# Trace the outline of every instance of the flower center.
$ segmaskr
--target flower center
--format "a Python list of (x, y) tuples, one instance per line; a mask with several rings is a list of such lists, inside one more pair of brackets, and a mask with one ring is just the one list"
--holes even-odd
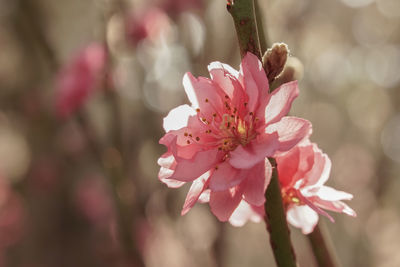
[(298, 192), (296, 189), (292, 188), (287, 188), (289, 189), (282, 189), (282, 198), (285, 208), (288, 208), (289, 205), (302, 205), (304, 204), (302, 200), (298, 197)]
[(247, 118), (242, 118), (241, 116), (233, 114), (225, 114), (222, 116), (222, 120), (219, 126), (219, 131), (220, 129), (222, 139), (220, 144), (219, 149), (225, 151), (231, 151), (235, 149), (239, 145), (245, 146), (253, 140), (257, 135), (255, 128), (256, 121), (251, 111), (247, 116)]
[(236, 106), (232, 106), (232, 102), (226, 94), (223, 109), (223, 110), (214, 107), (211, 101), (207, 97), (204, 101), (214, 109), (214, 113), (207, 112), (207, 114), (203, 113), (200, 108), (196, 108), (198, 118), (207, 128), (205, 132), (206, 135), (201, 138), (189, 132), (185, 132), (183, 136), (187, 138), (186, 143), (189, 145), (193, 143), (201, 143), (208, 146), (217, 146), (218, 150), (226, 152), (232, 151), (239, 145), (245, 146), (251, 142), (258, 134), (256, 130), (259, 119), (255, 116), (253, 112), (249, 112), (247, 106), (248, 103), (244, 102)]

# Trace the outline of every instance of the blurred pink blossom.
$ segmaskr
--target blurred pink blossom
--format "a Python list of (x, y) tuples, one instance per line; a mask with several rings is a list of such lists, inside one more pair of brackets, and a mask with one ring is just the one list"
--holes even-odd
[(169, 14), (172, 16), (176, 16), (176, 15), (189, 10), (199, 9), (203, 9), (205, 5), (205, 4), (204, 0), (163, 0), (161, 4), (162, 8)]
[(171, 27), (169, 19), (167, 15), (163, 10), (158, 8), (153, 7), (139, 14), (133, 14), (128, 17), (126, 23), (126, 32), (127, 38), (130, 43), (135, 46), (141, 41), (145, 39), (148, 39), (153, 42), (157, 40), (164, 31), (168, 31)]
[(242, 200), (252, 205), (259, 206), (265, 202), (264, 193), (271, 177), (271, 166), (266, 158), (280, 151), (287, 151), (311, 133), (311, 124), (307, 121), (299, 118), (285, 117), (298, 93), (297, 82), (291, 82), (283, 85), (270, 94), (267, 78), (261, 63), (255, 55), (249, 53), (243, 58), (239, 72), (227, 65), (215, 61), (209, 65), (210, 79), (202, 77), (196, 79), (190, 72), (184, 75), (183, 84), (192, 106), (182, 105), (172, 110), (164, 120), (164, 128), (167, 133), (159, 140), (168, 150), (158, 161), (160, 166), (159, 179), (171, 187), (179, 187), (188, 182), (192, 182), (181, 214), (186, 214), (199, 199), (201, 194), (208, 201), (212, 211), (220, 221), (227, 221)]
[(25, 212), (22, 200), (20, 196), (16, 193), (11, 188), (4, 179), (4, 178), (0, 176), (0, 254), (6, 249), (11, 246), (18, 242), (22, 237), (24, 230), (24, 222)]
[(82, 106), (95, 89), (103, 73), (107, 57), (106, 49), (102, 44), (96, 43), (92, 43), (83, 49), (66, 65), (62, 68), (58, 75), (56, 82), (56, 110), (58, 115), (63, 118), (67, 117)]
[(107, 226), (112, 222), (114, 213), (112, 201), (110, 195), (109, 189), (106, 184), (101, 177), (89, 177), (80, 181), (77, 185), (75, 195), (75, 199), (77, 207), (82, 214), (92, 223), (98, 225), (103, 225)]
[(287, 220), (294, 226), (300, 228), (305, 235), (312, 232), (318, 221), (318, 214), (326, 216), (333, 222), (333, 219), (324, 209), (337, 212), (341, 212), (351, 216), (356, 216), (355, 212), (340, 200), (350, 200), (353, 196), (348, 193), (336, 190), (330, 187), (324, 185), (329, 178), (331, 167), (331, 162), (327, 155), (320, 150), (315, 143), (311, 143), (307, 140), (302, 143), (291, 150), (276, 157), (283, 201), (287, 211)]

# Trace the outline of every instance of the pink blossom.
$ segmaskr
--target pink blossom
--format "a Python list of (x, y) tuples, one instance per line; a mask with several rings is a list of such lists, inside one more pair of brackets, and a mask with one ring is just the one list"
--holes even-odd
[(110, 193), (104, 180), (100, 177), (92, 176), (94, 177), (87, 177), (79, 182), (76, 189), (75, 194), (75, 200), (78, 208), (83, 215), (90, 221), (94, 224), (101, 225), (109, 225), (113, 218), (113, 210), (112, 201), (110, 197)]
[[(10, 185), (6, 182), (4, 177), (0, 176), (0, 258), (1, 254), (6, 248), (15, 244), (23, 237), (25, 224), (24, 226), (25, 212), (22, 199), (20, 195), (13, 191)], [(1, 259), (0, 264), (1, 266)]]
[(168, 13), (172, 16), (175, 16), (188, 10), (199, 9), (203, 9), (205, 5), (205, 4), (204, 0), (163, 0), (161, 4), (162, 8)]
[(133, 14), (128, 17), (126, 24), (126, 35), (129, 42), (133, 45), (137, 45), (141, 40), (148, 39), (153, 42), (157, 40), (163, 32), (170, 29), (170, 22), (168, 17), (166, 13), (161, 9), (160, 9), (154, 7), (140, 13), (140, 15), (136, 14)]
[[(318, 214), (326, 216), (333, 222), (333, 218), (323, 209), (344, 213), (351, 216), (356, 216), (355, 212), (340, 200), (350, 200), (353, 196), (348, 193), (336, 190), (330, 187), (324, 185), (328, 178), (330, 173), (331, 163), (327, 155), (323, 153), (316, 145), (307, 139), (287, 152), (279, 153), (276, 157), (278, 171), (282, 194), (283, 201), (287, 215), (287, 219), (292, 225), (301, 229), (304, 234), (310, 234), (318, 222)], [(238, 226), (244, 225), (249, 220), (256, 222), (261, 221), (265, 214), (263, 206), (258, 206), (249, 204), (242, 200), (239, 206), (233, 213), (229, 220), (233, 225)]]
[(318, 214), (326, 216), (333, 222), (333, 218), (323, 209), (344, 213), (351, 216), (356, 216), (355, 212), (340, 200), (350, 200), (353, 196), (348, 193), (336, 190), (328, 186), (324, 185), (329, 177), (331, 166), (331, 162), (327, 155), (322, 152), (316, 144), (305, 141), (293, 149), (276, 157), (283, 201), (287, 211), (287, 220), (294, 226), (302, 229), (303, 234), (311, 233), (318, 221)]
[(104, 69), (107, 56), (105, 48), (103, 45), (96, 43), (92, 43), (79, 52), (75, 58), (60, 71), (56, 81), (56, 110), (58, 115), (64, 118), (68, 116), (83, 105), (95, 88)]
[(254, 54), (249, 53), (243, 58), (239, 72), (222, 63), (214, 62), (209, 65), (210, 79), (202, 77), (196, 78), (190, 73), (185, 74), (183, 81), (184, 88), (192, 106), (182, 105), (172, 110), (164, 120), (164, 128), (167, 133), (160, 139), (160, 143), (167, 147), (168, 151), (159, 158), (158, 162), (160, 166), (159, 179), (170, 187), (179, 187), (188, 182), (192, 182), (181, 214), (186, 214), (199, 199), (200, 195), (209, 203), (211, 210), (220, 221), (227, 221), (242, 200), (252, 205), (259, 206), (265, 202), (264, 193), (271, 177), (271, 166), (266, 158), (280, 151), (287, 151), (311, 133), (311, 124), (307, 121), (299, 118), (286, 116), (298, 92), (297, 82), (286, 83), (270, 94), (267, 79), (261, 63)]

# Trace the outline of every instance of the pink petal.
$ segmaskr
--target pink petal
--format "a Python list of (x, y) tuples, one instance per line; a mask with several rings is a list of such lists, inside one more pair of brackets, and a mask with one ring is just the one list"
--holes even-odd
[(184, 185), (186, 183), (180, 181), (168, 178), (164, 178), (161, 176), (170, 176), (173, 172), (173, 171), (168, 169), (162, 168), (161, 167), (159, 174), (159, 178), (161, 182), (165, 184), (170, 188), (178, 188)]
[(315, 165), (317, 170), (315, 172), (313, 167), (313, 169), (309, 175), (309, 179), (308, 185), (312, 185), (316, 187), (321, 187), (328, 179), (330, 174), (331, 168), (331, 162), (328, 156), (321, 151), (320, 153), (316, 153), (314, 167)]
[(245, 90), (249, 97), (248, 107), (250, 111), (255, 111), (260, 100), (266, 100), (268, 95), (269, 87), (269, 83), (264, 70), (262, 64), (259, 59), (255, 55), (251, 53), (247, 53), (242, 60), (241, 65), (241, 72), (243, 76), (243, 81)]
[(351, 200), (353, 197), (353, 195), (346, 192), (336, 190), (333, 188), (327, 186), (323, 186), (319, 188), (316, 195), (323, 200), (330, 201), (347, 200)]
[(163, 126), (166, 132), (168, 132), (172, 130), (178, 130), (188, 125), (188, 121), (190, 116), (196, 115), (196, 111), (194, 109), (187, 105), (181, 105), (171, 110), (168, 114), (164, 119), (163, 124)]
[(272, 172), (272, 167), (270, 164), (268, 159), (266, 159), (262, 162), (253, 167), (248, 175), (247, 179), (246, 179), (243, 191), (243, 196), (246, 201), (251, 204), (257, 206), (262, 206), (265, 202), (265, 191), (270, 181)]
[(293, 205), (295, 206), (290, 207), (287, 212), (287, 221), (295, 227), (299, 228), (301, 229), (303, 234), (307, 234), (311, 233), (317, 224), (318, 222), (318, 214), (310, 208), (308, 206), (304, 205), (299, 206)]
[(261, 221), (263, 218), (263, 213), (259, 213), (254, 209), (253, 209), (251, 205), (246, 202), (246, 201), (242, 200), (229, 219), (229, 221), (232, 225), (236, 227), (240, 227), (244, 225), (246, 222), (250, 220), (257, 223)]
[(203, 191), (199, 197), (198, 202), (201, 203), (208, 203), (210, 200), (210, 196), (211, 190), (209, 189), (207, 189)]
[(299, 95), (299, 91), (297, 81), (293, 81), (282, 85), (278, 88), (272, 93), (268, 104), (265, 110), (265, 118), (266, 124), (274, 123), (279, 121), (282, 117), (287, 115), (295, 98)]
[(315, 198), (307, 198), (300, 195), (299, 194), (300, 199), (312, 209), (319, 214), (320, 214), (326, 217), (332, 222), (334, 222), (334, 220), (332, 216), (331, 216), (325, 211), (316, 205), (316, 201)]
[(157, 163), (161, 166), (158, 176), (159, 180), (167, 185), (168, 187), (173, 188), (177, 188), (182, 186), (185, 182), (178, 181), (170, 178), (173, 174), (176, 163), (174, 156), (169, 152), (167, 152), (159, 158)]
[(213, 173), (210, 178), (210, 184), (209, 186), (212, 191), (224, 191), (230, 188), (239, 184), (246, 176), (248, 172), (245, 170), (240, 170), (233, 167), (227, 162), (225, 162), (221, 164), (218, 164), (216, 169), (213, 172)]
[(247, 101), (246, 96), (241, 84), (238, 79), (239, 75), (238, 71), (235, 70), (228, 65), (217, 62), (212, 62), (208, 67), (210, 74), (211, 78), (229, 98), (231, 102), (234, 107), (239, 107), (242, 103)]
[(194, 180), (190, 188), (188, 193), (182, 210), (181, 215), (185, 215), (195, 204), (198, 200), (203, 191), (207, 188), (208, 184), (208, 179), (210, 175), (210, 172), (207, 172), (198, 178), (198, 179)]
[(230, 217), (239, 204), (242, 198), (242, 192), (239, 187), (234, 187), (230, 189), (225, 191), (211, 191), (210, 196), (210, 200), (209, 204), (212, 212), (220, 221), (227, 221)]
[(200, 108), (200, 114), (208, 120), (212, 121), (212, 113), (218, 113), (223, 110), (223, 105), (222, 98), (224, 97), (224, 93), (221, 90), (218, 85), (211, 80), (203, 77), (196, 78), (190, 73), (185, 73), (183, 80), (183, 84), (187, 95), (192, 104), (193, 109)]
[(291, 187), (293, 186), (295, 182), (294, 177), (298, 171), (300, 159), (300, 149), (297, 147), (295, 147), (286, 153), (280, 156), (276, 157), (277, 167), (278, 168), (279, 180), (282, 188)]
[(239, 145), (234, 151), (230, 152), (231, 157), (229, 162), (233, 167), (241, 169), (247, 169), (251, 168), (255, 165), (264, 160), (265, 157), (272, 156), (275, 151), (279, 148), (278, 134), (276, 132), (269, 134), (261, 134), (249, 144), (246, 146)]
[(312, 201), (314, 202), (314, 204), (324, 209), (325, 209), (336, 212), (343, 213), (347, 214), (347, 215), (355, 217), (356, 215), (355, 211), (348, 206), (348, 205), (341, 201), (329, 201), (323, 200), (317, 197), (314, 197)]
[(277, 133), (279, 137), (279, 145), (278, 150), (282, 152), (289, 150), (296, 145), (305, 138), (308, 138), (311, 134), (312, 130), (312, 126), (310, 122), (306, 120), (300, 118), (294, 117), (284, 117), (278, 122), (270, 125), (265, 129), (266, 133)]
[(215, 148), (210, 150), (202, 151), (197, 153), (192, 159), (186, 159), (178, 158), (176, 159), (177, 163), (176, 167), (173, 174), (169, 179), (173, 179), (185, 182), (193, 181), (212, 168), (216, 165), (219, 160), (217, 156), (218, 152)]

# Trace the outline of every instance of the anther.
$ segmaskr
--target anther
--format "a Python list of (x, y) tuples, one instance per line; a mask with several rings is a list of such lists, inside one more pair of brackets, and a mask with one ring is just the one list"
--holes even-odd
[(197, 142), (198, 141), (201, 139), (198, 137), (195, 138)]

